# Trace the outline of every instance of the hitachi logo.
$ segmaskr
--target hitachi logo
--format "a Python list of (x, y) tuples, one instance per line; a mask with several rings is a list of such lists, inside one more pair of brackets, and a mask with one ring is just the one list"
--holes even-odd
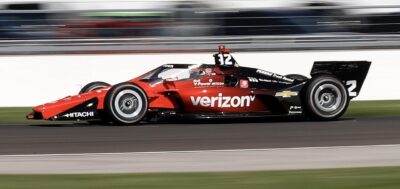
[(94, 116), (94, 112), (72, 112), (74, 113), (69, 113), (64, 115), (65, 117), (70, 118), (79, 118), (92, 117)]
[(219, 93), (217, 97), (209, 97), (205, 96), (201, 97), (196, 97), (190, 96), (191, 101), (194, 106), (211, 107), (229, 108), (232, 107), (236, 108), (239, 107), (250, 107), (251, 103), (255, 100), (255, 96), (232, 96), (234, 97), (229, 96), (225, 96), (224, 97), (222, 93)]

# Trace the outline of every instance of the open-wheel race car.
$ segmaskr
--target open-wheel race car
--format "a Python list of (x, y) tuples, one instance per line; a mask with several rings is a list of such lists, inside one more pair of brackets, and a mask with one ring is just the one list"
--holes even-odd
[(158, 117), (180, 118), (184, 117), (204, 119), (219, 118), (263, 117), (272, 116), (303, 116), (318, 120), (335, 120), (342, 116), (347, 109), (350, 100), (358, 95), (366, 77), (371, 63), (366, 61), (328, 62), (315, 62), (311, 71), (311, 78), (295, 74), (284, 76), (260, 69), (239, 66), (228, 49), (221, 45), (218, 53), (214, 55), (215, 64), (203, 64), (199, 65), (187, 64), (166, 64), (131, 80), (111, 86), (104, 82), (94, 82), (87, 84), (76, 96), (69, 96), (59, 100), (32, 108), (34, 112), (26, 116), (29, 119), (60, 120), (86, 120), (90, 122), (101, 122), (128, 125), (133, 125), (145, 120), (154, 120)]

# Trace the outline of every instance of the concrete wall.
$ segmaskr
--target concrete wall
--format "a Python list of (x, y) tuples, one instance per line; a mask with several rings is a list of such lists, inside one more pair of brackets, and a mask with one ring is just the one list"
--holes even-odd
[[(92, 81), (105, 81), (113, 84), (128, 80), (165, 63), (214, 63), (211, 54), (149, 54), (95, 55), (60, 55), (38, 56), (0, 56), (0, 107), (15, 106), (32, 106), (61, 98), (70, 95), (77, 94), (82, 86)], [(240, 65), (260, 68), (282, 74), (299, 73), (308, 76), (314, 61), (367, 60), (373, 62), (371, 69), (360, 95), (356, 100), (377, 100), (400, 99), (400, 92), (399, 87), (400, 79), (398, 75), (400, 68), (398, 61), (400, 57), (400, 50), (365, 50), (361, 51), (350, 51), (286, 52), (252, 53), (239, 53), (233, 54)]]

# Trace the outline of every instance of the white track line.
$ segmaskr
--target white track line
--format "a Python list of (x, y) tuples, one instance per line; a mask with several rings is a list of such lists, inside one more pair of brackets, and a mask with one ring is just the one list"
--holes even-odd
[(52, 174), (97, 173), (137, 173), (160, 172), (199, 172), (222, 171), (251, 171), (274, 170), (316, 169), (331, 168), (342, 168), (388, 166), (400, 166), (400, 144), (394, 144), (392, 145), (348, 146), (324, 147), (286, 148), (262, 149), (211, 150), (187, 151), (140, 152), (120, 153), (92, 153), (70, 154), (48, 154), (26, 155), (4, 155), (0, 156), (0, 174)]
[(12, 155), (14, 154), (6, 155), (0, 155), (0, 159), (2, 157), (33, 157), (56, 156), (74, 156), (97, 155), (120, 155), (143, 154), (158, 154), (181, 153), (193, 153), (216, 152), (235, 152), (258, 151), (266, 151), (289, 150), (295, 150), (318, 149), (324, 149), (347, 148), (353, 148), (376, 147), (400, 147), (400, 144), (386, 144), (384, 145), (361, 145), (339, 146), (326, 146), (322, 147), (314, 146), (316, 147), (311, 146), (307, 147), (288, 147), (276, 148), (246, 149), (234, 149), (212, 150), (196, 150), (174, 151), (152, 151), (146, 152), (148, 151), (136, 152), (122, 152), (100, 153), (66, 153), (50, 154), (52, 153), (46, 154), (18, 154)]

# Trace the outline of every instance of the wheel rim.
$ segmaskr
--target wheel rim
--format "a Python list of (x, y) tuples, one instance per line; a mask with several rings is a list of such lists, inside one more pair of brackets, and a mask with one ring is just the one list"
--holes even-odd
[(117, 113), (121, 116), (125, 118), (134, 118), (139, 115), (141, 111), (143, 106), (143, 101), (142, 103), (141, 96), (136, 91), (129, 89), (125, 89), (118, 93), (114, 101), (114, 106)]
[(323, 84), (317, 88), (314, 95), (314, 100), (316, 107), (320, 110), (324, 112), (330, 113), (336, 111), (341, 107), (343, 99), (342, 94), (339, 88), (336, 86), (332, 84)]

